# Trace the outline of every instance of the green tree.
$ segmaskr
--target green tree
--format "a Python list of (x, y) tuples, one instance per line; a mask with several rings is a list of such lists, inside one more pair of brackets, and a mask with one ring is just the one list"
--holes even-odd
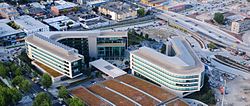
[(5, 66), (1, 63), (0, 64), (0, 77), (1, 75), (4, 79), (7, 75), (7, 70)]
[(21, 89), (25, 92), (28, 92), (30, 89), (32, 85), (30, 81), (26, 79), (22, 81), (19, 85), (20, 89)]
[(149, 37), (149, 35), (147, 34), (145, 34), (145, 38), (148, 39)]
[(17, 67), (19, 68), (15, 68), (17, 69), (14, 71), (15, 76), (17, 76), (22, 75), (22, 71), (21, 68)]
[(224, 23), (224, 17), (222, 13), (215, 13), (214, 16), (214, 18), (213, 18), (217, 23), (222, 24)]
[(84, 106), (84, 104), (80, 99), (76, 98), (70, 98), (69, 101), (69, 106)]
[(49, 95), (44, 92), (42, 92), (38, 94), (33, 102), (32, 106), (52, 106), (52, 102), (50, 98), (49, 99)]
[(21, 100), (22, 96), (21, 94), (17, 89), (13, 88), (9, 88), (0, 86), (0, 105), (3, 106), (10, 106), (14, 105), (19, 101)]
[(68, 92), (65, 86), (61, 86), (63, 87), (60, 87), (58, 94), (59, 97), (62, 98), (66, 99), (68, 95)]
[(12, 85), (14, 86), (18, 86), (16, 85), (20, 86), (18, 85), (22, 83), (22, 82), (25, 78), (22, 76), (16, 76), (12, 81)]
[(145, 15), (145, 11), (144, 8), (141, 8), (137, 10), (138, 17), (139, 16), (141, 17)]
[(47, 87), (45, 88), (49, 88), (52, 84), (52, 80), (51, 77), (47, 74), (43, 74), (42, 79), (41, 77), (41, 82), (42, 86)]
[(75, 11), (75, 12), (79, 10), (79, 7), (75, 7), (71, 10), (74, 11)]
[(212, 49), (216, 49), (218, 47), (213, 43), (212, 42), (208, 44), (208, 48)]

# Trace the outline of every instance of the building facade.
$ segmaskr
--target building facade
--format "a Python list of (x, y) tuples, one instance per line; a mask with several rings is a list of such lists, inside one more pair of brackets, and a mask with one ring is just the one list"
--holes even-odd
[(53, 40), (73, 48), (77, 49), (79, 54), (83, 55), (85, 58), (85, 62), (87, 63), (91, 60), (102, 58), (106, 60), (120, 60), (124, 59), (125, 55), (125, 51), (127, 48), (127, 32), (123, 32), (103, 31), (69, 31), (59, 32), (55, 31), (53, 32), (49, 32), (39, 33)]
[(231, 27), (231, 31), (235, 33), (241, 33), (243, 31), (249, 30), (250, 28), (250, 19), (243, 19), (245, 20), (241, 20), (232, 22)]
[(119, 2), (110, 2), (105, 4), (104, 4), (99, 7), (98, 10), (101, 14), (106, 15), (112, 19), (113, 20), (120, 21), (133, 18), (137, 17), (137, 11), (129, 5), (125, 3)]
[(17, 10), (13, 7), (6, 3), (0, 3), (0, 16), (3, 18), (9, 19), (14, 18), (18, 16), (19, 16), (19, 14)]
[(8, 47), (15, 46), (24, 45), (24, 37), (28, 36), (26, 34), (26, 33), (20, 30), (17, 30), (4, 23), (0, 23), (0, 47)]
[(41, 35), (37, 34), (30, 36), (25, 39), (26, 45), (27, 54), (29, 58), (36, 62), (38, 62), (70, 78), (74, 78), (82, 74), (82, 69), (84, 62), (84, 58), (82, 55), (78, 54), (78, 51), (77, 50), (64, 45), (47, 38)]
[[(132, 70), (132, 74), (142, 76), (154, 82), (162, 87), (170, 90), (180, 96), (182, 96), (188, 93), (192, 92), (199, 91), (203, 85), (204, 75), (204, 70), (205, 70), (204, 66), (193, 52), (189, 46), (185, 41), (175, 38), (172, 41), (173, 46), (172, 46), (175, 51), (173, 56), (162, 54), (152, 49), (147, 47), (143, 47), (139, 48), (139, 50), (132, 51), (130, 54), (130, 67)], [(173, 54), (173, 52), (167, 52), (169, 51), (165, 52)], [(167, 48), (168, 51), (170, 48)]]
[(41, 22), (28, 15), (22, 15), (24, 16), (20, 16), (16, 18), (15, 18), (14, 22), (18, 25), (19, 25), (22, 30), (28, 34), (26, 35), (33, 35), (35, 33), (39, 32), (43, 32), (50, 31), (49, 26), (44, 24)]

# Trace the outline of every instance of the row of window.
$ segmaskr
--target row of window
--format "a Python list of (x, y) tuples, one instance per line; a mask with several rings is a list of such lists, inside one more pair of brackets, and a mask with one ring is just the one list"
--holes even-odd
[(170, 84), (166, 83), (158, 78), (156, 78), (156, 77), (151, 75), (147, 73), (144, 72), (146, 71), (138, 71), (141, 70), (135, 67), (132, 67), (133, 70), (136, 70), (136, 73), (138, 73), (143, 76), (156, 82), (170, 88), (175, 90), (184, 91), (189, 91), (198, 90), (198, 88), (196, 87), (175, 87), (172, 85), (168, 85)]
[(172, 77), (165, 74), (158, 70), (154, 69), (151, 67), (147, 65), (140, 64), (140, 61), (136, 60), (133, 59), (132, 61), (134, 62), (131, 64), (135, 65), (133, 64), (139, 64), (139, 65), (151, 70), (151, 71), (155, 71), (158, 75), (165, 77), (163, 78), (167, 78), (167, 79), (175, 82), (186, 83), (198, 82), (198, 79), (184, 80), (179, 80), (173, 77), (171, 78)]
[(141, 59), (133, 55), (132, 54), (132, 58), (137, 60), (141, 62), (154, 68), (164, 73), (165, 74), (166, 74), (175, 78), (181, 78), (185, 79), (194, 78), (199, 78), (199, 75), (185, 76), (176, 75), (168, 73), (168, 72), (157, 67), (152, 64), (148, 63), (144, 61), (141, 61)]

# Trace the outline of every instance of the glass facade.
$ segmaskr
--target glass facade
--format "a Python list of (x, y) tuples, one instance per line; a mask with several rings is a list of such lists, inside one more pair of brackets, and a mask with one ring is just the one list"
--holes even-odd
[[(116, 60), (123, 59), (125, 55), (125, 50), (127, 47), (127, 38), (125, 37), (113, 37), (111, 38), (97, 38), (97, 46), (98, 44), (97, 51), (98, 51), (97, 56), (98, 58), (102, 58), (108, 60)], [(106, 46), (99, 46), (103, 44), (110, 44), (110, 46), (104, 45)], [(118, 44), (120, 44), (125, 44), (122, 46)]]
[[(80, 74), (80, 70), (82, 70), (82, 60), (80, 60), (70, 63), (51, 54), (50, 53), (35, 46), (30, 44), (28, 44), (26, 45), (30, 47), (31, 51), (26, 51), (29, 52), (32, 54), (32, 58), (39, 61), (48, 66), (56, 70), (56, 71), (60, 71), (60, 72), (65, 74), (69, 76), (70, 76), (71, 72), (71, 71), (72, 70), (72, 76), (73, 78), (76, 75)], [(71, 69), (70, 69), (70, 65), (71, 67), (73, 69)], [(27, 50), (29, 50), (28, 48)]]
[(88, 39), (86, 38), (66, 38), (68, 39), (64, 39), (57, 41), (59, 42), (70, 47), (77, 49), (79, 54), (83, 55), (84, 57), (85, 64), (86, 63), (90, 62), (89, 61), (89, 54)]
[(24, 43), (24, 37), (28, 36), (25, 34), (27, 33), (21, 32), (19, 33), (18, 33), (6, 36), (1, 37), (0, 35), (0, 39), (1, 43), (0, 41), (0, 46), (9, 46), (14, 45), (20, 43)]
[(170, 73), (166, 70), (164, 70), (150, 63), (151, 62), (144, 61), (138, 57), (132, 55), (132, 67), (131, 67), (133, 71), (157, 83), (165, 86), (170, 88), (174, 90), (183, 91), (188, 91), (199, 90), (199, 75), (184, 76), (178, 75), (171, 73)]

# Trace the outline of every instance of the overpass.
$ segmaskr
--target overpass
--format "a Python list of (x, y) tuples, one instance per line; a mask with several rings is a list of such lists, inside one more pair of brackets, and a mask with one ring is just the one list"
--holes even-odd
[(250, 46), (244, 43), (238, 39), (227, 33), (221, 30), (217, 27), (194, 19), (186, 16), (169, 11), (163, 11), (165, 12), (156, 14), (156, 17), (163, 20), (167, 21), (170, 25), (174, 25), (180, 27), (189, 32), (194, 33), (198, 33), (200, 36), (208, 38), (211, 41), (223, 46), (242, 50), (250, 53)]

